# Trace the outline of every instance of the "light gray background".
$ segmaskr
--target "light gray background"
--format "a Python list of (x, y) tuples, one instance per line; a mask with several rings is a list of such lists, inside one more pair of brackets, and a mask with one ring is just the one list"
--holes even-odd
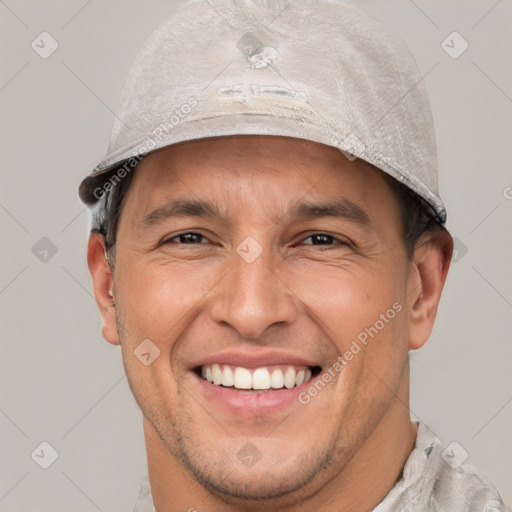
[[(128, 511), (133, 507), (146, 466), (141, 417), (125, 379), (119, 348), (105, 343), (86, 265), (87, 214), (75, 193), (80, 180), (105, 154), (115, 110), (125, 76), (138, 48), (160, 20), (180, 2), (169, 0), (0, 0), (0, 33), (2, 53), (0, 72), (0, 128), (1, 152), (0, 223), (2, 231), (0, 290), (1, 337), (0, 396), (0, 511)], [(512, 502), (512, 305), (511, 236), (512, 194), (512, 93), (511, 44), (512, 1), (363, 0), (355, 2), (395, 31), (411, 49), (425, 78), (431, 97), (439, 147), (441, 192), (448, 210), (448, 228), (468, 250), (451, 268), (433, 335), (425, 347), (412, 355), (412, 413), (429, 423), (445, 444), (456, 441), (469, 452), (469, 460), (492, 480), (509, 506)], [(31, 452), (43, 441), (49, 442), (60, 455), (51, 468), (43, 470), (31, 459)], [(31, 41), (46, 30), (59, 42), (59, 49), (45, 60), (31, 49)], [(449, 57), (440, 44), (453, 30), (459, 32), (470, 46), (457, 60)], [(48, 237), (59, 251), (46, 262), (39, 261), (31, 249), (42, 237)]]

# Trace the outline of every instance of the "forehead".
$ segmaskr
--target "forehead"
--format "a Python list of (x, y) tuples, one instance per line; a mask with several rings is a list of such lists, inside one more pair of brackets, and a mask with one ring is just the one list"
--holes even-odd
[(150, 154), (139, 164), (125, 204), (133, 215), (140, 219), (145, 217), (156, 207), (174, 197), (184, 197), (211, 202), (223, 210), (235, 208), (248, 210), (254, 213), (271, 211), (277, 217), (289, 210), (293, 203), (301, 199), (318, 199), (331, 200), (343, 198), (370, 214), (387, 207), (393, 209), (393, 199), (390, 188), (381, 171), (361, 160), (349, 160), (336, 148), (309, 141), (284, 137), (256, 136), (234, 136), (197, 140), (178, 144)]

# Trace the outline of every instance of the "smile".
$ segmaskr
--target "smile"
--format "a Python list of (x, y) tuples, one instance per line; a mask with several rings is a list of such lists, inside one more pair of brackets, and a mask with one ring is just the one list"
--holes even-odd
[(195, 370), (203, 379), (216, 386), (226, 387), (249, 392), (258, 392), (284, 389), (291, 389), (300, 385), (308, 381), (320, 371), (320, 367), (315, 367), (284, 365), (276, 365), (254, 368), (248, 368), (226, 364), (215, 363), (201, 366)]

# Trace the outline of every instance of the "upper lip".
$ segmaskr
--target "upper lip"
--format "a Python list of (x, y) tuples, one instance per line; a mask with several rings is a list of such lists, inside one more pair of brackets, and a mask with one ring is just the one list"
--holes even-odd
[(215, 364), (226, 364), (248, 368), (256, 368), (274, 365), (306, 366), (311, 367), (320, 365), (316, 362), (311, 361), (293, 354), (280, 351), (260, 351), (252, 353), (236, 351), (221, 351), (201, 358), (191, 363), (190, 369), (194, 369), (200, 366)]

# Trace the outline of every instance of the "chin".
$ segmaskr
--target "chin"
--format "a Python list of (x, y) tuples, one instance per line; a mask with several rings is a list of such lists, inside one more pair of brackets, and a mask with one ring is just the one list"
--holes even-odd
[(230, 471), (226, 474), (220, 471), (213, 473), (205, 472), (203, 468), (193, 468), (189, 466), (188, 469), (200, 484), (227, 504), (248, 504), (252, 502), (258, 502), (265, 501), (283, 505), (297, 502), (297, 492), (305, 490), (305, 485), (312, 481), (310, 477), (302, 471), (296, 470), (292, 473), (288, 471), (276, 471), (276, 467), (261, 467), (257, 470), (241, 470)]
[[(333, 466), (332, 456), (334, 447), (308, 446), (305, 442), (294, 443), (294, 450), (286, 446), (282, 439), (270, 439), (255, 438), (253, 442), (248, 438), (242, 442), (231, 438), (215, 447), (202, 445), (196, 441), (181, 439), (180, 462), (193, 478), (224, 503), (236, 505), (257, 503), (261, 506), (261, 501), (265, 500), (267, 508), (271, 505), (275, 507), (293, 504), (313, 493), (316, 488), (321, 486), (320, 480), (328, 479), (329, 469)], [(257, 443), (261, 451), (256, 448)]]

